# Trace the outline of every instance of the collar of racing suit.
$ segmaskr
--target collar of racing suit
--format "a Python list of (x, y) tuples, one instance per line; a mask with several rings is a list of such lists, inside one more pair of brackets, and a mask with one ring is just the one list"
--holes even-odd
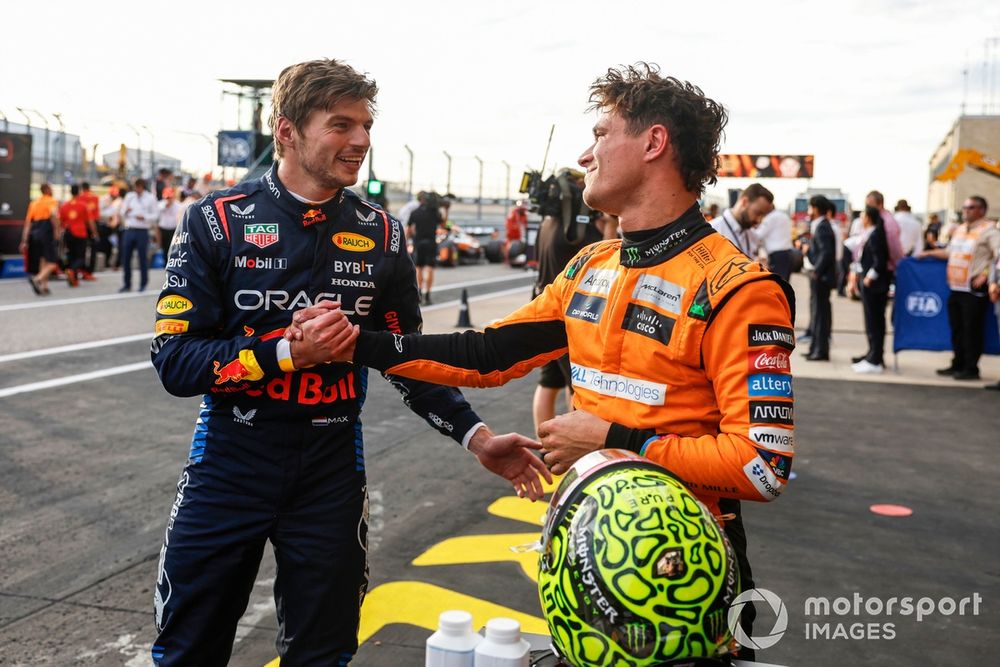
[(670, 222), (659, 228), (632, 235), (626, 234), (621, 245), (620, 256), (621, 264), (627, 267), (646, 267), (660, 264), (675, 256), (714, 231), (711, 226), (707, 224), (696, 203), (675, 220)]
[(262, 175), (261, 180), (274, 203), (295, 219), (299, 219), (304, 227), (323, 222), (327, 219), (327, 215), (332, 213), (349, 195), (347, 188), (341, 188), (338, 194), (322, 204), (303, 202), (296, 198), (284, 185), (278, 177), (278, 162), (276, 162)]

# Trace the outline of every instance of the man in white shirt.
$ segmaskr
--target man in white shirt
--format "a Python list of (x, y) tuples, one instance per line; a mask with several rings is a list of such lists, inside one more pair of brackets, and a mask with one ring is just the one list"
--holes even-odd
[(753, 230), (773, 208), (773, 193), (758, 183), (753, 183), (743, 190), (732, 208), (724, 210), (723, 214), (709, 223), (712, 227), (735, 245), (739, 250), (752, 259), (756, 258), (760, 243)]
[(416, 199), (411, 200), (402, 206), (398, 212), (396, 217), (402, 222), (404, 230), (408, 230), (408, 223), (410, 216), (423, 202), (426, 196), (425, 191), (420, 191), (417, 195)]
[(139, 177), (134, 183), (134, 190), (126, 195), (121, 205), (120, 214), (124, 230), (122, 255), (123, 265), (123, 285), (119, 292), (131, 292), (131, 260), (133, 251), (138, 252), (140, 275), (139, 291), (144, 291), (148, 282), (148, 254), (149, 232), (153, 224), (158, 220), (159, 214), (158, 203), (154, 195), (147, 190), (146, 181)]
[(922, 241), (923, 233), (921, 224), (911, 213), (910, 207), (905, 199), (901, 199), (896, 203), (894, 216), (899, 226), (900, 232), (900, 240), (902, 247), (903, 256), (910, 256), (923, 248)]
[(787, 281), (790, 279), (792, 260), (792, 222), (789, 216), (783, 211), (775, 209), (766, 215), (758, 227), (753, 231), (767, 255), (769, 270)]

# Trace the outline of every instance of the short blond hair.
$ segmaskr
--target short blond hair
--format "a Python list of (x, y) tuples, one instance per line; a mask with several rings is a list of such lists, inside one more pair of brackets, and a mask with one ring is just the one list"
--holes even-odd
[(309, 116), (313, 111), (329, 109), (343, 99), (366, 100), (370, 111), (375, 112), (375, 100), (378, 90), (376, 82), (345, 63), (332, 59), (320, 59), (300, 63), (286, 67), (279, 76), (272, 90), (272, 113), (268, 124), (275, 139), (275, 158), (281, 158), (282, 147), (277, 138), (278, 119), (285, 117), (300, 134)]

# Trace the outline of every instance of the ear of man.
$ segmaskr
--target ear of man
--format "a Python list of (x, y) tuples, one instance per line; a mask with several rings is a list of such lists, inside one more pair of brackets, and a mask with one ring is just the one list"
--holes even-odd
[(660, 124), (655, 124), (646, 130), (646, 141), (644, 159), (648, 162), (656, 160), (668, 155), (670, 148), (670, 140), (669, 133), (666, 127)]

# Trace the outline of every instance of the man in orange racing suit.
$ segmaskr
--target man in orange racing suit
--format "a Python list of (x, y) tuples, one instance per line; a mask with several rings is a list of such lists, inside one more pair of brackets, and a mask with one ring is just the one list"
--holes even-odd
[[(502, 384), (569, 351), (576, 410), (543, 423), (538, 430), (553, 472), (563, 472), (580, 457), (603, 446), (632, 448), (673, 471), (721, 518), (739, 559), (743, 590), (753, 587), (738, 501), (776, 499), (787, 482), (793, 453), (793, 398), (790, 365), (794, 295), (787, 284), (749, 259), (705, 222), (696, 202), (706, 183), (714, 183), (719, 138), (727, 117), (724, 109), (691, 84), (659, 75), (655, 67), (644, 65), (610, 71), (591, 87), (591, 101), (601, 115), (594, 129), (595, 142), (578, 160), (586, 172), (584, 199), (590, 207), (619, 216), (624, 239), (599, 242), (583, 249), (535, 300), (482, 331), (430, 336), (363, 331), (356, 339), (353, 361), (395, 374), (451, 385), (490, 386)], [(297, 312), (295, 322), (304, 322), (328, 309), (314, 308)], [(749, 604), (742, 622), (749, 636), (753, 613)], [(750, 659), (752, 652), (744, 649), (738, 656)]]

